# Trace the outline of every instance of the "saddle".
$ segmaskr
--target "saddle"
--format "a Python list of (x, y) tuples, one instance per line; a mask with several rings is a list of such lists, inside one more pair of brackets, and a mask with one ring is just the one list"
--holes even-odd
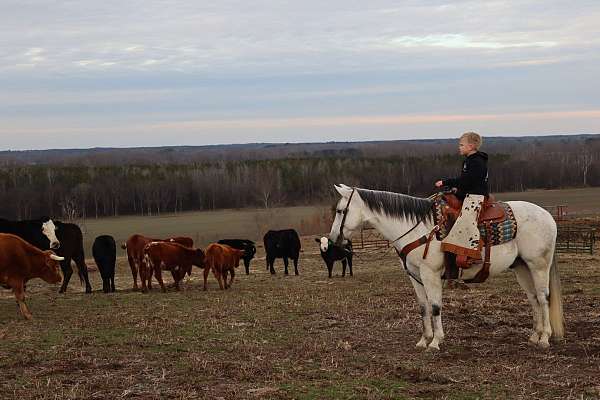
[[(484, 199), (481, 212), (479, 213), (478, 224), (489, 222), (502, 222), (506, 216), (505, 209), (501, 206), (500, 202), (495, 201), (495, 199), (491, 194)], [(463, 203), (456, 195), (448, 193), (449, 194), (443, 194), (443, 201), (445, 201), (446, 205), (442, 210), (442, 215), (446, 217), (445, 220), (452, 224), (447, 228), (451, 228), (458, 217), (461, 211)]]
[[(498, 226), (509, 220), (514, 222), (514, 217), (510, 208), (507, 204), (495, 201), (494, 196), (487, 196), (484, 201), (478, 219), (478, 226), (481, 234), (480, 248), (484, 246), (485, 250), (483, 264), (482, 268), (473, 279), (464, 281), (470, 283), (479, 283), (485, 281), (489, 275), (491, 248), (492, 246), (514, 238), (496, 238), (493, 231), (498, 229)], [(458, 197), (451, 193), (443, 193), (436, 201), (436, 223), (439, 228), (437, 235), (437, 240), (442, 240), (451, 229), (461, 212), (463, 203)], [(480, 260), (450, 253), (445, 253), (445, 260), (446, 270), (443, 276), (447, 279), (454, 279), (458, 278), (458, 268), (470, 268), (475, 262)], [(513, 228), (516, 235), (516, 221)], [(506, 215), (508, 210), (510, 215)]]

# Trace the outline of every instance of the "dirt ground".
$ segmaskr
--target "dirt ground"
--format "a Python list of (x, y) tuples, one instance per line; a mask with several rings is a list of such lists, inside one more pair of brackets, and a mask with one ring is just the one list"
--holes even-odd
[(546, 351), (527, 345), (532, 319), (526, 299), (511, 272), (469, 289), (445, 290), (443, 311), (446, 339), (439, 353), (422, 352), (414, 347), (420, 336), (421, 323), (412, 288), (393, 252), (357, 255), (353, 277), (341, 277), (341, 266), (336, 264), (334, 277), (329, 279), (313, 238), (305, 238), (299, 276), (284, 276), (281, 259), (276, 262), (277, 276), (267, 274), (261, 248), (247, 277), (240, 267), (232, 290), (220, 291), (212, 275), (208, 292), (201, 291), (201, 271), (196, 268), (180, 293), (171, 288), (165, 295), (155, 288), (149, 295), (131, 291), (132, 279), (125, 259), (119, 259), (116, 293), (106, 295), (96, 290), (102, 286), (97, 271), (90, 272), (95, 292), (88, 296), (75, 278), (66, 295), (59, 295), (56, 287), (35, 279), (28, 284), (28, 303), (35, 318), (29, 322), (19, 316), (11, 291), (0, 289), (0, 399), (379, 399), (428, 398), (451, 399), (600, 399), (600, 255), (560, 255), (560, 266), (566, 322), (566, 339)]

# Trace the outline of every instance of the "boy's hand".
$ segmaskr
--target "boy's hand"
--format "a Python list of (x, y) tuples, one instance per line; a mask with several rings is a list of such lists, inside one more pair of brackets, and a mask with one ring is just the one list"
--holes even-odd
[(443, 181), (441, 180), (437, 180), (439, 181), (435, 182), (435, 186), (439, 188), (443, 186)]

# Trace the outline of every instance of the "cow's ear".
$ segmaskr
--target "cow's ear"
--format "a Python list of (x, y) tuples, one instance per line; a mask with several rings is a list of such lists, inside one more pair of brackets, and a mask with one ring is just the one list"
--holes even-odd
[(318, 243), (320, 243), (320, 238), (315, 238), (315, 241)]

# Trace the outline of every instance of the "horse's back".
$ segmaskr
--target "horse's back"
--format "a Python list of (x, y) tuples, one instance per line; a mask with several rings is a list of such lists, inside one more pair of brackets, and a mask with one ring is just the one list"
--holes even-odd
[(524, 201), (509, 201), (508, 203), (512, 209), (517, 223), (517, 233), (516, 238), (520, 256), (521, 255), (536, 257), (549, 251), (553, 253), (557, 235), (557, 226), (555, 221), (551, 214), (544, 208), (536, 204)]

